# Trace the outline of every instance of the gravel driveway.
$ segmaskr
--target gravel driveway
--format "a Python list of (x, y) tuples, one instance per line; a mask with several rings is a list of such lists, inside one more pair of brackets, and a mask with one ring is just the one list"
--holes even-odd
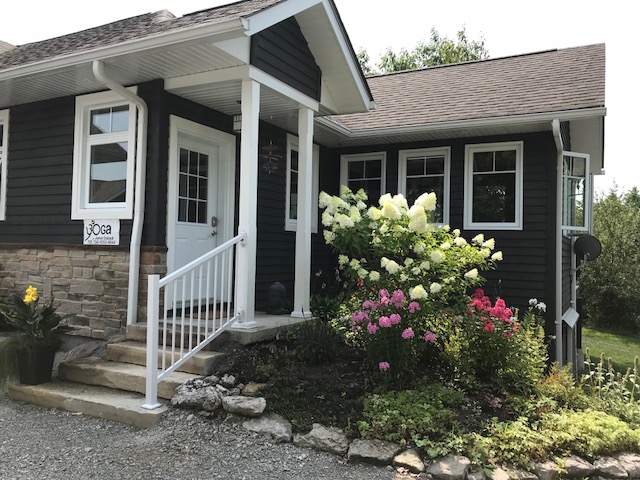
[(390, 466), (386, 468), (347, 464), (346, 459), (316, 451), (298, 448), (290, 444), (274, 444), (268, 439), (246, 431), (240, 425), (190, 414), (180, 410), (170, 410), (155, 427), (144, 430), (108, 421), (11, 401), (0, 391), (0, 480), (25, 479), (33, 480), (60, 479), (105, 479), (227, 479), (231, 480), (322, 479), (343, 479), (392, 480), (409, 479), (414, 477), (397, 473)]

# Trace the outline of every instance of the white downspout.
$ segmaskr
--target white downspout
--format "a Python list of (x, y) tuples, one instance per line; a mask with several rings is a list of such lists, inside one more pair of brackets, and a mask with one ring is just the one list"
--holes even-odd
[(138, 110), (135, 175), (135, 192), (132, 231), (130, 245), (130, 255), (127, 314), (127, 326), (137, 322), (138, 288), (141, 241), (144, 216), (146, 173), (147, 130), (148, 120), (148, 108), (146, 102), (126, 88), (106, 76), (103, 61), (93, 60), (93, 72), (96, 79), (109, 89), (119, 94), (126, 99), (135, 104)]
[(556, 361), (560, 369), (563, 365), (562, 304), (562, 232), (563, 184), (563, 143), (560, 130), (560, 122), (557, 118), (552, 121), (552, 129), (558, 154), (557, 157), (557, 177), (556, 190), (557, 194), (556, 203), (556, 250), (555, 275), (556, 279), (555, 306), (555, 315), (556, 337), (555, 341)]

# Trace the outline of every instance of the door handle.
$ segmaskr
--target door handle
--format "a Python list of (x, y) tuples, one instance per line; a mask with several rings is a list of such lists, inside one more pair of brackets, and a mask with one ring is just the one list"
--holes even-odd
[(210, 234), (212, 235), (210, 236), (215, 236), (217, 235), (217, 231), (213, 230), (212, 230)]

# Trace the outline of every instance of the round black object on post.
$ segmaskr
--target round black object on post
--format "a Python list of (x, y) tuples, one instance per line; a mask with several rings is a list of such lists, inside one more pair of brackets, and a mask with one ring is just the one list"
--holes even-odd
[(574, 244), (574, 251), (577, 257), (581, 260), (588, 261), (595, 260), (601, 254), (601, 242), (594, 236), (584, 234), (586, 235), (580, 235), (576, 240)]
[(281, 315), (286, 313), (290, 313), (286, 306), (286, 288), (283, 284), (279, 282), (274, 282), (269, 288), (269, 292), (268, 296), (269, 302), (269, 309), (267, 313), (275, 315)]

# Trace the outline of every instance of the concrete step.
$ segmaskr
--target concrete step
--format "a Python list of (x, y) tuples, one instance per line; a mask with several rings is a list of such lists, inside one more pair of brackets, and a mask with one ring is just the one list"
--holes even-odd
[[(125, 341), (123, 342), (108, 344), (106, 356), (108, 360), (125, 363), (141, 365), (146, 365), (146, 359), (147, 351), (146, 344), (138, 341)], [(210, 375), (215, 367), (224, 357), (223, 353), (208, 351), (200, 351), (181, 366), (178, 371), (190, 373), (198, 375)], [(172, 357), (170, 347), (165, 354), (166, 365), (170, 366)], [(158, 351), (158, 366), (162, 367), (162, 352)], [(178, 347), (173, 355), (176, 360), (180, 358), (180, 352)]]
[[(61, 363), (58, 368), (58, 376), (60, 380), (91, 385), (98, 385), (111, 388), (141, 393), (145, 393), (146, 367), (133, 364), (109, 361), (98, 357), (87, 357), (67, 362)], [(171, 400), (175, 392), (176, 387), (190, 379), (198, 377), (197, 375), (181, 372), (172, 372), (169, 376), (158, 384), (158, 397)]]
[[(182, 335), (178, 326), (178, 332), (174, 336), (171, 325), (167, 330), (167, 345), (170, 346), (174, 343), (178, 347), (184, 343), (185, 346), (189, 345), (189, 339), (191, 336), (191, 344), (196, 345), (199, 341), (204, 339), (206, 335), (202, 325), (199, 333), (194, 329), (193, 333), (189, 334), (188, 330)], [(138, 324), (128, 325), (126, 329), (126, 339), (139, 342), (146, 342), (147, 338), (147, 327), (146, 323), (136, 323)], [(228, 332), (223, 332), (203, 349), (209, 351), (214, 351), (219, 348), (230, 340)], [(159, 330), (159, 344), (163, 341), (163, 330), (162, 326)], [(210, 334), (213, 329), (209, 328), (206, 333)]]
[(114, 421), (142, 428), (147, 428), (155, 425), (167, 409), (165, 405), (153, 410), (147, 410), (140, 407), (144, 402), (144, 397), (138, 394), (96, 386), (56, 381), (34, 386), (18, 384), (10, 385), (7, 393), (11, 399), (35, 404), (43, 407), (59, 409)]

